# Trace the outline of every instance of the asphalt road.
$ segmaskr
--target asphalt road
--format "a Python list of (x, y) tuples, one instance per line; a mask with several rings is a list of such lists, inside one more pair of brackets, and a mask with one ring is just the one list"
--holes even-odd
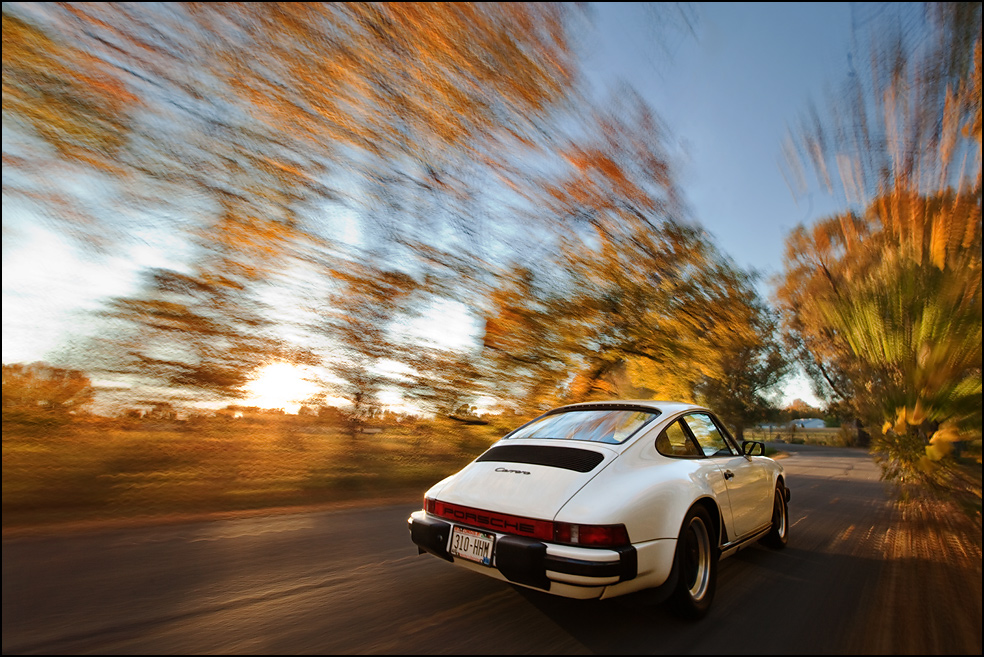
[(877, 653), (981, 654), (981, 556), (979, 527), (936, 523), (931, 516), (901, 518), (868, 455), (858, 450), (791, 446), (783, 462), (792, 491), (789, 546), (781, 552), (755, 546), (721, 562), (716, 600), (709, 616), (698, 623), (681, 622), (664, 608), (647, 606), (632, 598), (598, 602), (571, 601), (519, 589), (416, 553), (405, 524), (415, 504), (143, 527), (90, 529), (79, 532), (8, 538), (3, 541), (2, 646), (4, 654), (70, 653), (129, 654), (261, 653), (458, 654), (518, 653), (789, 654)]

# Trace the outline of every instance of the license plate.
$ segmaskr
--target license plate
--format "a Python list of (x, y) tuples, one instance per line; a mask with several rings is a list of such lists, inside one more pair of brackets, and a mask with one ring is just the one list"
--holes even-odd
[(476, 562), (491, 567), (495, 538), (494, 534), (480, 532), (456, 526), (452, 530), (450, 549), (451, 555)]

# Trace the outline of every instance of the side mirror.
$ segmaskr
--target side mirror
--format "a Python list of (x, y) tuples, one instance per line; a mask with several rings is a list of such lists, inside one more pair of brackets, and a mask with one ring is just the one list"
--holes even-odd
[(764, 443), (757, 441), (742, 441), (742, 451), (744, 456), (765, 456), (765, 447)]

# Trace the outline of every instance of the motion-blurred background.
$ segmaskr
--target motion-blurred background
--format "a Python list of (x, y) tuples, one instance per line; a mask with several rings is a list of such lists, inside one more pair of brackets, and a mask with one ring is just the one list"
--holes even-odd
[(889, 478), (910, 493), (931, 490), (980, 500), (981, 374), (981, 3), (862, 3), (755, 7), (672, 4), (452, 3), (3, 4), (3, 524), (97, 516), (292, 505), (420, 489), (457, 468), (510, 429), (557, 404), (616, 397), (693, 400), (716, 409), (737, 435), (871, 447)]

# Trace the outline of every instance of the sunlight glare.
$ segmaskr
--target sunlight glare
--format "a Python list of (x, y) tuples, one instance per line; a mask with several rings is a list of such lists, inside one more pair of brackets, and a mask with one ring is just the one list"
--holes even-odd
[(318, 393), (319, 387), (315, 380), (315, 376), (309, 367), (292, 365), (287, 363), (275, 363), (262, 368), (256, 378), (246, 386), (248, 396), (244, 403), (250, 406), (257, 406), (263, 408), (278, 408), (295, 415), (303, 402)]

